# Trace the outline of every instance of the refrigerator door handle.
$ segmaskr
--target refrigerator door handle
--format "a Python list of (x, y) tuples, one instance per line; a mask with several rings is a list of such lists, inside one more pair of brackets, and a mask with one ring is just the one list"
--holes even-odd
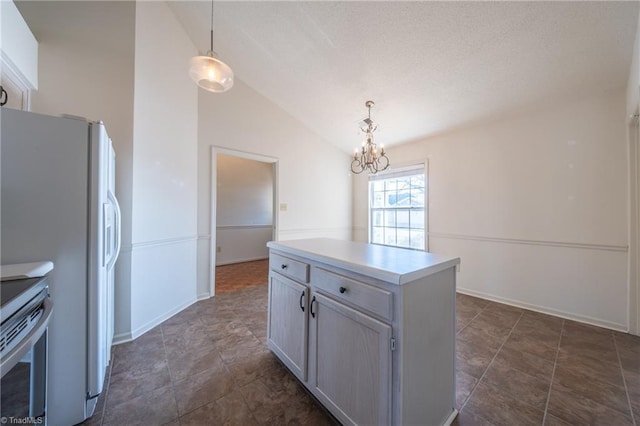
[[(102, 254), (102, 266), (106, 267), (110, 262), (113, 256), (113, 249), (111, 241), (112, 239), (109, 234), (109, 228), (112, 226), (103, 223), (102, 240), (103, 247)], [(112, 208), (110, 203), (104, 203), (102, 207), (103, 222), (107, 222), (109, 217), (111, 208)]]
[(113, 205), (115, 214), (115, 248), (113, 252), (112, 256), (107, 265), (107, 270), (112, 269), (119, 255), (121, 248), (121, 211), (118, 202), (115, 196), (111, 191), (107, 191), (107, 196), (109, 200)]

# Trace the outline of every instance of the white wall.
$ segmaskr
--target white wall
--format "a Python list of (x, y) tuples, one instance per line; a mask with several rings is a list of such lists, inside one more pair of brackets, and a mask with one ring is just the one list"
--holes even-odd
[(278, 202), (287, 204), (287, 211), (276, 211), (277, 221), (276, 238), (280, 240), (321, 236), (345, 239), (351, 238), (351, 179), (349, 175), (350, 156), (334, 147), (268, 100), (236, 78), (235, 86), (227, 93), (215, 94), (201, 91), (199, 95), (198, 158), (198, 231), (199, 235), (198, 258), (198, 295), (205, 298), (209, 293), (209, 285), (211, 222), (211, 146), (219, 147), (277, 158), (276, 195)]
[[(39, 42), (39, 89), (32, 93), (30, 110), (49, 115), (69, 114), (104, 121), (116, 152), (116, 192), (122, 211), (122, 241), (124, 249), (116, 264), (115, 334), (130, 330), (131, 323), (130, 278), (132, 184), (134, 51), (135, 5), (130, 2), (28, 2), (18, 2), (19, 8)], [(118, 36), (107, 40), (96, 35), (103, 33), (111, 33), (117, 30)], [(82, 20), (68, 18), (82, 16)]]
[[(552, 105), (525, 115), (388, 149), (392, 164), (408, 163), (428, 158), (429, 247), (432, 252), (461, 257), (458, 285), (460, 291), (617, 329), (627, 330), (627, 203), (625, 93), (619, 92), (563, 105)], [(354, 222), (356, 239), (366, 240), (366, 176), (354, 178)]]
[(197, 52), (165, 4), (158, 2), (46, 2), (19, 2), (19, 7), (39, 41), (39, 90), (32, 95), (32, 111), (55, 115), (66, 113), (104, 121), (116, 151), (116, 193), (122, 209), (122, 250), (116, 265), (115, 342), (134, 338), (195, 300), (196, 232), (196, 207), (197, 89), (187, 76), (188, 60)]
[(217, 171), (216, 236), (216, 265), (221, 265), (267, 258), (269, 253), (265, 244), (273, 238), (274, 168), (273, 164), (222, 154), (217, 154), (216, 166)]
[(197, 51), (165, 2), (137, 2), (135, 20), (135, 87), (134, 101), (133, 192), (131, 263), (131, 336), (119, 335), (120, 340), (137, 336), (195, 301), (196, 283), (197, 137), (198, 121), (197, 86), (188, 78), (188, 62)]

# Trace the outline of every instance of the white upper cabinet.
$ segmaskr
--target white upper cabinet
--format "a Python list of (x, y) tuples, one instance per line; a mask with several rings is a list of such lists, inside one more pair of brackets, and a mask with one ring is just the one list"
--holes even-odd
[(38, 88), (38, 43), (13, 1), (0, 1), (0, 20), (1, 24), (0, 45), (0, 72), (2, 88), (7, 92), (8, 101), (6, 106), (17, 109), (29, 110), (29, 92)]

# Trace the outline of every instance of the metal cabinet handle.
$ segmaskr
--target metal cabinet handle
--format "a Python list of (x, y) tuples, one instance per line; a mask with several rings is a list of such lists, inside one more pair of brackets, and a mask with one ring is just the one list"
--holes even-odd
[(282, 269), (284, 270), (288, 268), (288, 265), (286, 264), (282, 264), (281, 266), (281, 270)]
[(342, 294), (346, 292), (347, 290), (346, 288), (341, 286), (339, 289), (339, 292)]
[(304, 312), (305, 310), (303, 303), (303, 299), (305, 295), (305, 294), (304, 290), (300, 296), (299, 303), (299, 304), (302, 311)]
[(313, 310), (313, 306), (316, 300), (316, 298), (314, 295), (313, 297), (310, 304), (310, 313), (313, 318), (315, 318), (316, 313)]

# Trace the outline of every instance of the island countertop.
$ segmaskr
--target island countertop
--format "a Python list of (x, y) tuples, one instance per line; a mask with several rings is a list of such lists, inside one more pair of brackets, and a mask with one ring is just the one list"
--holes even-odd
[(324, 238), (306, 239), (268, 242), (267, 247), (277, 251), (303, 257), (340, 268), (346, 269), (393, 284), (401, 285), (431, 275), (459, 264), (460, 258), (443, 256), (423, 251), (392, 247), (365, 243)]

